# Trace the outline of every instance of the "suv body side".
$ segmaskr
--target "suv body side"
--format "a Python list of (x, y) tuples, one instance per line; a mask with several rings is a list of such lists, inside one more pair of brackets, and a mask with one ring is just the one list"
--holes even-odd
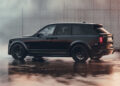
[[(71, 49), (74, 45), (79, 44), (83, 45), (88, 51), (90, 56), (92, 56), (100, 54), (108, 54), (109, 52), (106, 53), (107, 49), (106, 46), (108, 46), (108, 43), (104, 44), (103, 45), (99, 44), (99, 39), (100, 35), (105, 36), (111, 35), (109, 34), (101, 34), (96, 32), (95, 27), (100, 26), (102, 25), (82, 24), (53, 24), (46, 26), (42, 29), (32, 36), (23, 38), (14, 39), (10, 40), (9, 46), (9, 50), (8, 53), (11, 54), (10, 50), (13, 44), (14, 45), (15, 43), (19, 43), (23, 45), (24, 45), (27, 51), (27, 54), (31, 56), (35, 55), (46, 56), (71, 56)], [(81, 29), (81, 32), (77, 32), (77, 29)], [(41, 33), (43, 30), (44, 35), (41, 36)], [(52, 32), (50, 33), (46, 33), (49, 32), (49, 28)], [(84, 31), (85, 29), (86, 33), (82, 32), (83, 29)], [(47, 27), (48, 31), (44, 31)], [(93, 29), (93, 31), (92, 33), (90, 29)], [(77, 28), (80, 26), (82, 28)], [(102, 51), (104, 50), (105, 52)], [(75, 30), (76, 28), (76, 32)], [(87, 32), (88, 30), (88, 34)], [(102, 47), (103, 46), (105, 47)]]

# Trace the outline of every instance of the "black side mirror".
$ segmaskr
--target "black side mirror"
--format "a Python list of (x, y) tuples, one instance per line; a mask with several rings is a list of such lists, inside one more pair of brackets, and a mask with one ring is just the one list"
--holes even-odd
[(42, 35), (44, 34), (38, 34), (35, 36), (40, 37), (44, 36)]

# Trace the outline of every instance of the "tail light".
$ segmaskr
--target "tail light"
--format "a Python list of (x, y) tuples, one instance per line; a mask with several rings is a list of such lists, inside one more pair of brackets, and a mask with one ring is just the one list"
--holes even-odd
[(103, 42), (103, 37), (99, 37), (99, 43), (102, 44)]

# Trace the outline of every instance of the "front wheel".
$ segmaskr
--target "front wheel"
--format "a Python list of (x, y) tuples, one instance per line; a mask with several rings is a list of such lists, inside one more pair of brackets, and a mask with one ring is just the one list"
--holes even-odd
[(16, 44), (12, 46), (11, 50), (11, 54), (14, 59), (19, 60), (24, 60), (24, 59), (26, 56), (26, 51), (24, 47), (20, 44)]
[(83, 46), (81, 45), (77, 45), (73, 47), (71, 51), (72, 56), (75, 62), (85, 62), (88, 58), (89, 57), (87, 49)]
[(32, 56), (35, 57), (31, 60), (35, 62), (37, 61), (42, 62), (43, 62), (46, 60), (42, 57), (44, 56)]

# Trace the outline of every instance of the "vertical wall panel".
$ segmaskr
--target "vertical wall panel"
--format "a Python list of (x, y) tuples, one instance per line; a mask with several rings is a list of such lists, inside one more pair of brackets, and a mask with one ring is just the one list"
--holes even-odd
[[(120, 0), (73, 0), (46, 0), (46, 4), (42, 5), (37, 4), (33, 3), (36, 5), (37, 5), (31, 13), (32, 14), (25, 14), (24, 23), (24, 29), (25, 33), (23, 34), (33, 34), (33, 32), (37, 31), (37, 30), (45, 25), (52, 23), (65, 22), (81, 22), (85, 21), (89, 23), (94, 23), (103, 24), (106, 29), (110, 31), (110, 32), (114, 34), (115, 43), (115, 47), (120, 47), (120, 43), (119, 39), (120, 35), (120, 21), (119, 23), (120, 17), (120, 5), (119, 7)], [(42, 4), (42, 0), (39, 0), (39, 4), (41, 2)], [(30, 28), (31, 30), (28, 33), (28, 31)], [(34, 2), (36, 1), (34, 0), (30, 0)]]

